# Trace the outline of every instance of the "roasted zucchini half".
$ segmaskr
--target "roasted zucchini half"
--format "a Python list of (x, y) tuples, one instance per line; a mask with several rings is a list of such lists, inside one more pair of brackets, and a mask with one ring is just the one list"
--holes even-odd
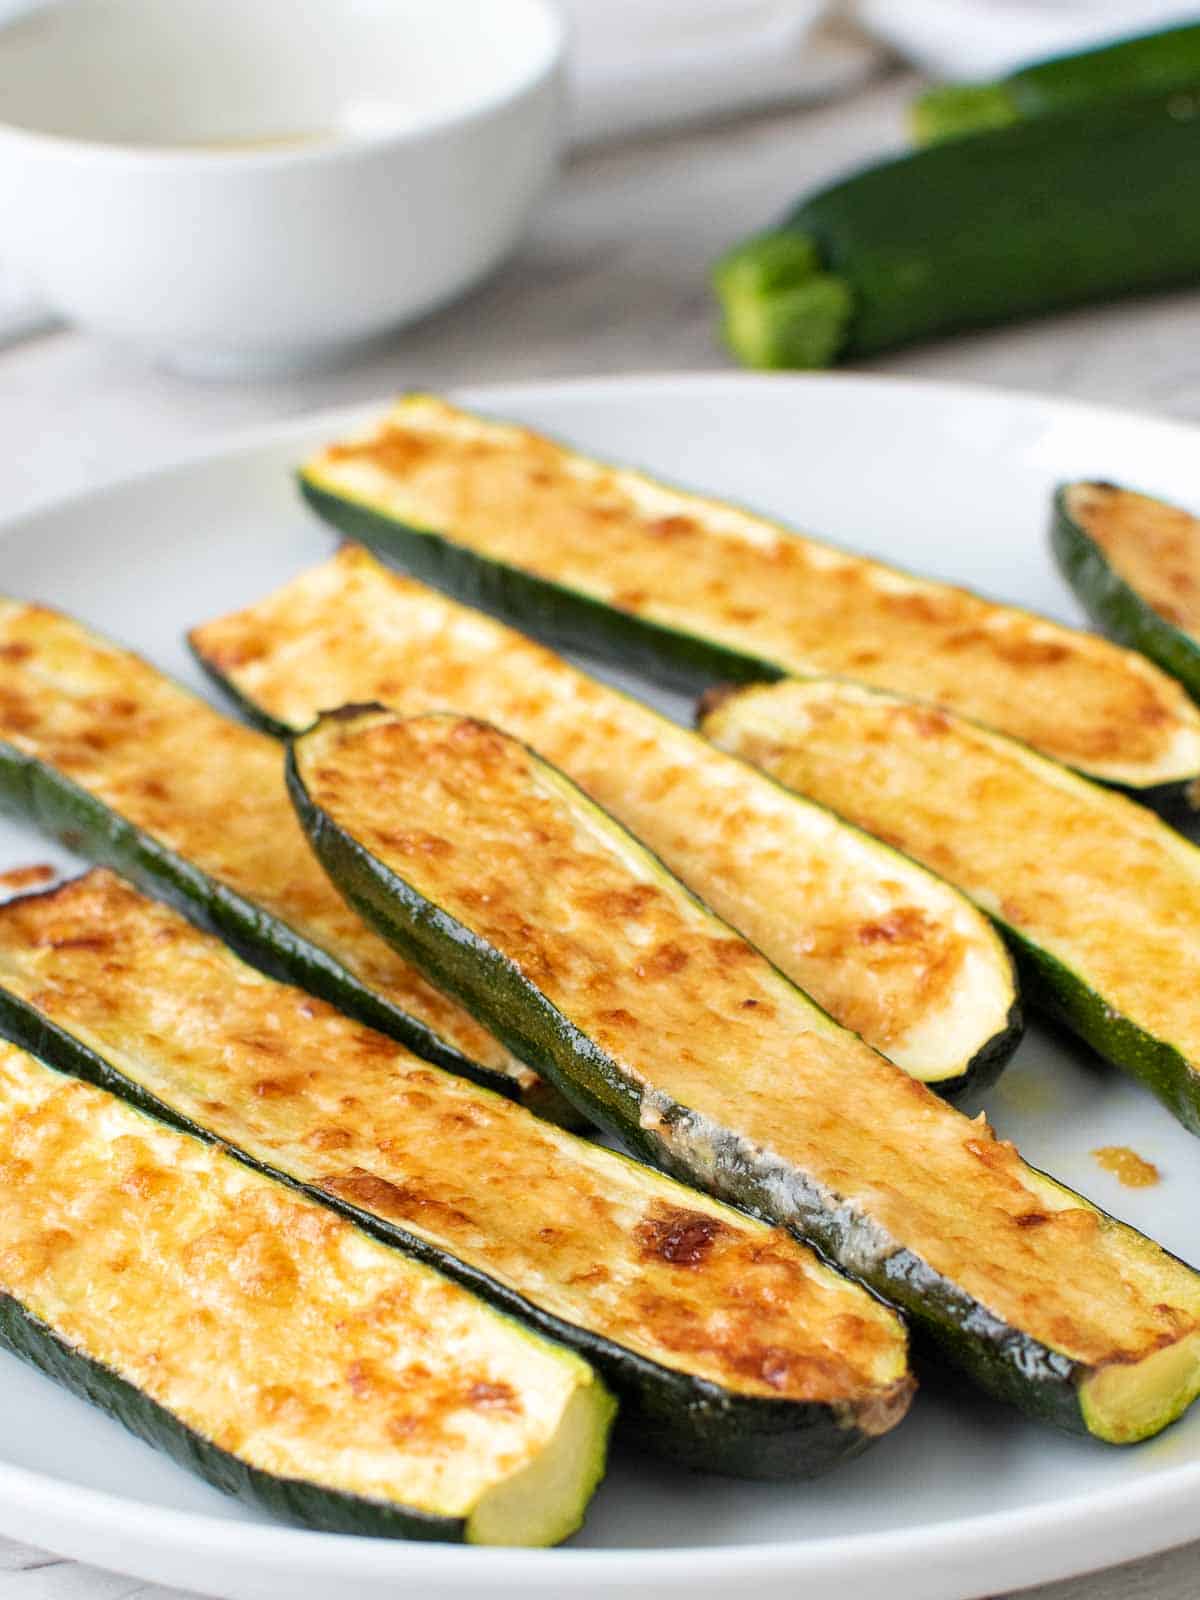
[(1119, 641), (1137, 649), (1179, 680), (1193, 697), (1200, 700), (1200, 519), (1182, 509), (1146, 495), (1105, 482), (1082, 481), (1061, 485), (1055, 496), (1050, 539), (1058, 565), (1090, 617)]
[(1019, 1011), (1011, 962), (989, 925), (956, 891), (815, 805), (797, 799), (650, 708), (578, 671), (529, 640), (417, 583), (389, 573), (362, 549), (349, 548), (257, 605), (193, 631), (192, 643), (207, 669), (247, 707), (278, 729), (303, 730), (321, 710), (348, 702), (381, 701), (407, 714), (450, 708), (498, 723), (551, 759), (642, 838), (683, 878), (849, 1028), (946, 1095), (993, 1081), (1020, 1037)]
[(429, 1267), (381, 1243), (312, 1200), (231, 1158), (219, 1146), (162, 1123), (97, 1087), (68, 1078), (8, 1043), (0, 1049), (0, 1343), (218, 1487), (290, 1521), (345, 1533), (518, 1545), (557, 1543), (576, 1529), (603, 1471), (614, 1402), (586, 1362), (522, 1327)]
[(258, 1168), (285, 1179), (587, 1356), (621, 1394), (626, 1427), (641, 1443), (688, 1465), (754, 1477), (809, 1477), (856, 1453), (900, 1420), (911, 1398), (904, 1327), (894, 1313), (784, 1233), (701, 1196), (661, 1174), (549, 1124), (508, 1101), (422, 1061), (392, 1041), (242, 964), (221, 943), (104, 871), (0, 908), (0, 1030), (66, 1069), (96, 1081), (225, 1145)]
[(227, 718), (138, 657), (48, 608), (0, 598), (0, 810), (35, 824), (79, 853), (117, 870), (229, 941), (247, 959), (271, 974), (300, 984), (441, 1065), (523, 1099), (545, 1114), (573, 1116), (564, 1101), (529, 1068), (516, 1060), (455, 1003), (430, 985), (345, 907), (314, 862), (286, 798), (280, 753), (273, 741)]
[(1200, 773), (1200, 710), (1148, 661), (1095, 636), (814, 541), (760, 516), (580, 455), (521, 427), (473, 416), (434, 397), (406, 397), (375, 429), (318, 453), (301, 472), (302, 490), (321, 515), (405, 568), (550, 640), (651, 671), (697, 692), (717, 682), (834, 674), (946, 705), (1025, 740), (1065, 763), (1110, 783), (1166, 797)]
[(979, 1118), (970, 1121), (840, 1027), (669, 874), (658, 860), (553, 767), (493, 727), (450, 715), (405, 719), (374, 708), (332, 714), (294, 742), (288, 781), (316, 852), (353, 904), (414, 960), (576, 1097), (588, 1113), (645, 1157), (796, 1232), (906, 1312), (930, 1343), (987, 1389), (1038, 1417), (1116, 1443), (1145, 1438), (1179, 1416), (1200, 1389), (1200, 1274), (1028, 1165)]
[(959, 885), (1007, 934), (1020, 962), (1027, 996), (1063, 1021), (1107, 1059), (1144, 1082), (1194, 1134), (1200, 1129), (1200, 851), (1145, 808), (1082, 778), (1013, 740), (931, 707), (832, 680), (784, 683), (735, 691), (716, 701), (700, 722), (708, 738), (931, 866)]

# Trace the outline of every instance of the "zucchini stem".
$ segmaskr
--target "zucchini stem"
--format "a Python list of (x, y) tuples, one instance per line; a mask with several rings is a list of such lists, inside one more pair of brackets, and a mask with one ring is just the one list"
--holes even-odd
[(975, 133), (1009, 126), (1019, 120), (1019, 111), (1010, 87), (1006, 82), (975, 84), (948, 84), (935, 87), (918, 96), (909, 109), (910, 134), (917, 145), (925, 146)]
[(853, 309), (853, 295), (846, 281), (823, 270), (816, 243), (804, 233), (783, 230), (754, 237), (725, 255), (714, 269), (713, 283), (723, 311), (723, 335), (731, 351), (746, 365), (761, 368), (822, 368), (833, 364), (845, 342)]

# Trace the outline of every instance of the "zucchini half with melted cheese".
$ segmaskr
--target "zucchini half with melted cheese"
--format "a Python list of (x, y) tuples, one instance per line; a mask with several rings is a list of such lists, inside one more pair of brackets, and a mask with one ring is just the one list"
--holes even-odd
[(993, 1082), (1020, 1037), (1019, 1009), (1011, 960), (991, 928), (957, 891), (819, 807), (797, 798), (643, 704), (598, 682), (529, 640), (417, 583), (391, 574), (363, 550), (349, 548), (249, 609), (193, 630), (192, 643), (204, 665), (246, 708), (279, 731), (302, 731), (321, 710), (352, 702), (381, 701), (406, 714), (448, 709), (491, 720), (538, 749), (632, 829), (678, 874), (839, 1019), (891, 1058), (947, 1094)]
[(0, 1061), (0, 1343), (227, 1493), (310, 1527), (357, 1534), (498, 1544), (549, 1544), (573, 1533), (603, 1472), (614, 1403), (586, 1362), (509, 1319), (427, 1266), (381, 1243), (322, 1206), (231, 1158), (221, 1147), (164, 1124), (99, 1088), (68, 1078), (6, 1043)]
[(1172, 800), (1200, 771), (1200, 710), (1148, 661), (1095, 636), (818, 542), (757, 515), (581, 455), (520, 427), (475, 416), (432, 397), (413, 394), (362, 437), (333, 445), (304, 465), (300, 482), (307, 499), (328, 520), (410, 570), (553, 641), (627, 666), (637, 662), (691, 690), (718, 682), (834, 674), (949, 706), (1023, 739), (1069, 765), (1153, 799)]
[(487, 725), (444, 714), (404, 720), (380, 709), (346, 708), (294, 742), (288, 781), (317, 854), (352, 903), (414, 960), (576, 1097), (589, 1114), (649, 1160), (799, 1233), (910, 1316), (925, 1338), (987, 1389), (1040, 1418), (1120, 1444), (1149, 1436), (1177, 1417), (1200, 1391), (1200, 1274), (1030, 1166), (980, 1118), (968, 1120), (833, 1021), (670, 875), (656, 858), (535, 753)]
[(737, 691), (715, 700), (700, 726), (718, 746), (760, 766), (782, 782), (824, 803), (957, 883), (1007, 933), (1021, 965), (1025, 992), (1111, 1061), (1145, 1083), (1194, 1134), (1200, 1127), (1200, 851), (1144, 807), (1080, 777), (1021, 744), (945, 712), (837, 680), (780, 683)]
[(689, 1465), (755, 1477), (811, 1476), (856, 1453), (903, 1418), (911, 1396), (904, 1327), (894, 1313), (788, 1236), (551, 1124), (465, 1080), (441, 1072), (360, 1024), (246, 967), (216, 940), (105, 872), (94, 872), (60, 889), (0, 906), (0, 1030), (55, 1062), (223, 1144), (248, 1162), (299, 1187), (589, 1358), (623, 1397), (622, 1417), (641, 1442)]
[(439, 993), (347, 909), (315, 864), (287, 801), (280, 751), (270, 739), (222, 715), (145, 661), (46, 607), (0, 599), (0, 810), (37, 825), (75, 851), (116, 869), (229, 941), (244, 957), (273, 975), (296, 982), (442, 1065), (518, 1097), (548, 1115), (574, 1115), (554, 1091), (494, 1040), (450, 999)]
[(1176, 506), (1107, 482), (1082, 481), (1061, 485), (1055, 496), (1050, 540), (1058, 565), (1089, 616), (1114, 638), (1137, 649), (1179, 680), (1194, 698), (1200, 700), (1200, 519)]

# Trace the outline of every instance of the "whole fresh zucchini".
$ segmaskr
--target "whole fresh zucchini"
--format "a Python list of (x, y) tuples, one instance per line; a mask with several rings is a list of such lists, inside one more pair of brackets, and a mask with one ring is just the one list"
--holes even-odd
[(326, 706), (377, 699), (407, 713), (452, 708), (493, 720), (540, 750), (634, 830), (677, 872), (846, 1025), (945, 1095), (994, 1079), (1019, 1037), (1018, 1005), (1010, 959), (984, 919), (945, 884), (811, 804), (801, 802), (646, 706), (598, 682), (519, 635), (421, 585), (389, 573), (361, 549), (344, 549), (335, 559), (302, 575), (259, 604), (195, 630), (191, 641), (208, 670), (255, 714), (278, 728), (305, 729)]
[(403, 719), (380, 709), (347, 707), (293, 742), (288, 782), (316, 852), (350, 901), (390, 939), (578, 1099), (587, 1112), (644, 1156), (799, 1233), (908, 1314), (924, 1336), (986, 1388), (1040, 1418), (1117, 1443), (1145, 1438), (1176, 1418), (1200, 1390), (1200, 1274), (1029, 1166), (980, 1119), (965, 1118), (829, 1018), (665, 870), (661, 863), (554, 768), (495, 728), (448, 714)]
[(0, 908), (0, 1030), (53, 1061), (226, 1146), (253, 1166), (288, 1181), (587, 1357), (621, 1395), (623, 1421), (641, 1443), (688, 1465), (753, 1477), (811, 1477), (864, 1448), (903, 1418), (912, 1393), (903, 1325), (892, 1312), (788, 1236), (553, 1125), (463, 1079), (442, 1072), (367, 1028), (244, 966), (221, 943), (103, 871)]
[(968, 893), (1010, 938), (1030, 999), (1053, 1013), (1109, 1060), (1146, 1084), (1193, 1133), (1200, 1133), (1200, 1018), (1194, 998), (1200, 990), (1200, 851), (1143, 807), (1074, 775), (1023, 745), (931, 707), (832, 680), (786, 683), (730, 692), (700, 722), (709, 739), (939, 870)]
[(741, 361), (755, 367), (819, 367), (968, 329), (1200, 280), (1200, 209), (1189, 201), (1200, 189), (1200, 85), (1119, 100), (1072, 114), (1044, 117), (910, 153), (857, 172), (804, 198), (779, 226), (736, 247), (718, 263), (713, 274), (729, 346)]
[(444, 1277), (208, 1143), (161, 1123), (99, 1088), (69, 1079), (7, 1043), (0, 1059), (0, 1343), (227, 1493), (306, 1526), (347, 1533), (496, 1544), (553, 1544), (574, 1531), (603, 1472), (613, 1401), (585, 1361), (528, 1331)]
[(229, 941), (244, 957), (273, 975), (293, 981), (416, 1050), (428, 1059), (524, 1100), (547, 1115), (573, 1115), (559, 1096), (408, 965), (346, 909), (315, 865), (286, 798), (280, 753), (275, 742), (227, 718), (140, 658), (45, 607), (0, 599), (0, 654), (5, 692), (0, 697), (0, 810), (35, 824), (74, 850), (117, 870)]
[(1171, 796), (1200, 772), (1200, 712), (1178, 686), (1141, 657), (1095, 636), (820, 543), (757, 515), (589, 458), (514, 425), (474, 416), (433, 397), (413, 395), (361, 437), (323, 450), (302, 469), (303, 492), (324, 517), (407, 569), (550, 640), (699, 691), (719, 682), (835, 674), (948, 705), (1026, 740), (1069, 765), (1148, 797)]
[(1200, 519), (1173, 505), (1107, 482), (1082, 481), (1061, 485), (1055, 496), (1050, 539), (1059, 566), (1088, 614), (1113, 637), (1137, 649), (1179, 680), (1194, 698), (1200, 700)]
[(940, 84), (917, 97), (910, 112), (913, 135), (918, 144), (929, 144), (1062, 112), (1105, 110), (1112, 101), (1138, 93), (1200, 89), (1200, 25), (1190, 24), (1116, 40), (1094, 48), (1037, 61), (993, 82)]

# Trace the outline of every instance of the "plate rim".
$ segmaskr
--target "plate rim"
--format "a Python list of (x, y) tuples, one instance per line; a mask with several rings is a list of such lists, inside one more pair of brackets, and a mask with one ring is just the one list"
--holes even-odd
[[(144, 1549), (159, 1553), (201, 1543), (208, 1557), (265, 1575), (287, 1568), (348, 1581), (448, 1577), (462, 1583), (485, 1581), (504, 1592), (556, 1593), (565, 1581), (599, 1583), (611, 1591), (642, 1578), (675, 1584), (747, 1577), (884, 1579), (925, 1559), (943, 1577), (937, 1595), (992, 1592), (1096, 1570), (1199, 1538), (1200, 1460), (1162, 1469), (1144, 1482), (1127, 1482), (1050, 1503), (861, 1534), (712, 1546), (526, 1549), (428, 1544), (328, 1533), (280, 1524), (246, 1522), (164, 1507), (64, 1480), (48, 1473), (0, 1461), (0, 1529), (19, 1540), (22, 1515), (38, 1519), (40, 1543), (46, 1543), (42, 1519), (64, 1517), (110, 1541), (126, 1532)], [(1198, 427), (1186, 420), (1032, 391), (895, 374), (829, 373), (748, 373), (714, 368), (706, 371), (648, 372), (447, 387), (446, 393), (465, 404), (502, 413), (507, 405), (544, 404), (566, 395), (761, 389), (806, 393), (831, 384), (867, 392), (903, 393), (1044, 414), (1151, 428), (1194, 446)], [(68, 494), (39, 498), (0, 518), (0, 541), (33, 533), (40, 521), (75, 515), (88, 504), (188, 470), (235, 460), (320, 430), (355, 427), (384, 411), (393, 395), (220, 431), (141, 470), (112, 473)], [(980, 1589), (967, 1591), (945, 1570), (966, 1558), (980, 1574)], [(1091, 1535), (1090, 1549), (1071, 1548), (1077, 1536)], [(1190, 1513), (1191, 1531), (1179, 1531)], [(66, 1536), (60, 1553), (72, 1551)]]

